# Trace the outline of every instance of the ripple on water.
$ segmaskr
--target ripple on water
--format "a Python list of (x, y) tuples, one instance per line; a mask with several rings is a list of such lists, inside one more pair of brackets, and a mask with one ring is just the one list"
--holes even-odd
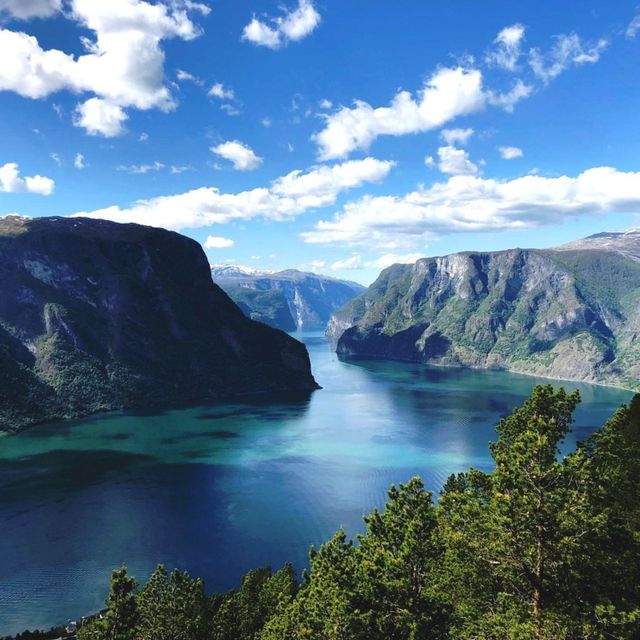
[[(306, 565), (309, 546), (327, 540), (341, 525), (351, 537), (363, 530), (362, 515), (384, 506), (388, 488), (420, 474), (428, 488), (437, 492), (449, 475), (472, 466), (487, 470), (491, 464), (486, 443), (495, 438), (494, 424), (529, 394), (537, 379), (498, 372), (467, 371), (389, 362), (339, 360), (327, 347), (323, 337), (316, 335), (306, 340), (316, 376), (323, 389), (304, 401), (280, 399), (271, 404), (255, 399), (247, 402), (162, 412), (104, 415), (84, 420), (34, 428), (17, 437), (3, 438), (0, 447), (0, 635), (67, 621), (102, 607), (110, 570), (125, 561), (134, 575), (143, 580), (159, 561), (205, 577), (210, 590), (235, 587), (242, 573), (254, 567), (292, 561), (298, 569)], [(568, 449), (599, 426), (630, 393), (578, 384), (584, 399)]]

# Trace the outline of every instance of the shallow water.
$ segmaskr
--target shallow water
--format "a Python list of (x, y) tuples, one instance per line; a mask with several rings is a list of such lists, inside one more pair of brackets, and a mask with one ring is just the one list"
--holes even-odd
[[(298, 568), (305, 567), (309, 545), (323, 542), (341, 525), (351, 534), (361, 531), (361, 515), (384, 503), (387, 487), (421, 474), (430, 489), (437, 491), (449, 474), (472, 466), (489, 470), (491, 463), (487, 447), (498, 419), (524, 400), (539, 379), (509, 373), (437, 368), (404, 363), (338, 360), (320, 334), (299, 335), (308, 345), (316, 378), (323, 387), (307, 401), (272, 404), (221, 405), (174, 411), (152, 416), (111, 414), (77, 422), (39, 426), (14, 437), (0, 438), (0, 635), (61, 623), (101, 608), (111, 569), (125, 562), (131, 573), (143, 581), (159, 561), (205, 577), (208, 590), (231, 588), (249, 568), (292, 561)], [(617, 406), (632, 396), (622, 390), (564, 382), (566, 388), (579, 388), (583, 399), (567, 449), (601, 425)]]

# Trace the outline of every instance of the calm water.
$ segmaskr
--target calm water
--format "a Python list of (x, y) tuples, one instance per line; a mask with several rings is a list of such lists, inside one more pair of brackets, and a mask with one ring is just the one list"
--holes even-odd
[[(154, 416), (108, 415), (80, 422), (42, 426), (0, 441), (0, 635), (50, 625), (100, 609), (111, 569), (125, 562), (136, 577), (143, 580), (159, 561), (205, 577), (209, 590), (235, 587), (241, 574), (252, 567), (293, 561), (299, 569), (305, 565), (309, 545), (323, 542), (341, 525), (351, 534), (361, 530), (361, 515), (384, 503), (386, 488), (420, 473), (429, 488), (437, 491), (449, 474), (473, 466), (484, 469), (491, 467), (486, 443), (493, 438), (493, 425), (529, 394), (537, 379), (505, 373), (432, 368), (408, 364), (365, 361), (341, 363), (320, 335), (305, 335), (317, 380), (325, 388), (303, 403), (268, 405), (229, 405), (182, 410)], [(583, 400), (570, 446), (600, 425), (631, 394), (617, 390), (565, 382), (566, 387), (581, 389)]]

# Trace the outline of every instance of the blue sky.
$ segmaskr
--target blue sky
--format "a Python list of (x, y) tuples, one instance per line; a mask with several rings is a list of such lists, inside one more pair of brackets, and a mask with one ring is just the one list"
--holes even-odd
[(493, 250), (516, 246), (551, 246), (596, 232), (640, 225), (640, 80), (640, 8), (636, 2), (572, 1), (513, 2), (456, 0), (371, 0), (366, 3), (344, 0), (155, 0), (0, 0), (0, 215), (88, 215), (169, 227), (201, 241), (212, 263), (231, 262), (269, 270), (297, 267), (370, 283), (388, 263), (461, 250)]

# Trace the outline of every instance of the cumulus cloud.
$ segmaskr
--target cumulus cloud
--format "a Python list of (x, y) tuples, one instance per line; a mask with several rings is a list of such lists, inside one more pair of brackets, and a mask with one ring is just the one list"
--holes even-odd
[(209, 235), (206, 240), (204, 244), (205, 248), (210, 249), (218, 249), (229, 248), (234, 246), (234, 240), (222, 237), (215, 236)]
[(320, 23), (321, 17), (311, 0), (300, 0), (296, 10), (286, 11), (283, 16), (268, 19), (269, 24), (255, 17), (243, 29), (242, 39), (259, 46), (263, 46), (273, 49), (277, 49), (291, 42), (302, 40), (313, 32)]
[(349, 203), (330, 220), (319, 221), (314, 230), (302, 234), (305, 241), (311, 243), (377, 246), (390, 248), (409, 247), (431, 234), (465, 232), (480, 232), (527, 228), (560, 223), (563, 219), (616, 212), (640, 214), (640, 172), (622, 172), (610, 167), (598, 167), (589, 169), (574, 177), (564, 176), (552, 178), (535, 175), (528, 175), (509, 180), (484, 179), (476, 176), (454, 176), (444, 182), (400, 196), (367, 196)]
[(37, 194), (47, 196), (53, 193), (55, 186), (54, 181), (50, 178), (39, 175), (21, 178), (18, 163), (8, 163), (0, 167), (0, 191), (11, 193), (26, 193)]
[(501, 67), (510, 71), (517, 70), (518, 61), (521, 55), (521, 46), (525, 36), (525, 27), (521, 24), (514, 24), (501, 30), (494, 41), (495, 48), (488, 53), (485, 58), (488, 63)]
[(520, 148), (512, 146), (502, 146), (498, 148), (501, 157), (506, 160), (510, 160), (518, 158), (523, 156), (523, 152)]
[(0, 18), (3, 14), (21, 20), (28, 20), (32, 18), (45, 18), (61, 11), (62, 5), (62, 0), (0, 0)]
[(74, 115), (74, 124), (85, 129), (88, 134), (93, 136), (100, 135), (109, 138), (120, 136), (125, 132), (124, 122), (129, 118), (122, 107), (116, 104), (97, 98), (92, 98), (78, 105)]
[(234, 194), (224, 193), (213, 187), (204, 187), (181, 194), (138, 201), (128, 208), (114, 206), (90, 212), (80, 212), (76, 215), (122, 222), (132, 222), (178, 230), (228, 223), (234, 220), (245, 220), (257, 217), (263, 217), (273, 220), (285, 220), (290, 219), (309, 210), (334, 204), (339, 194), (346, 190), (384, 179), (392, 169), (394, 163), (371, 158), (367, 158), (327, 167), (314, 168), (307, 172), (295, 171), (274, 181), (268, 188), (262, 187)]
[(396, 136), (432, 130), (459, 116), (475, 112), (483, 108), (487, 99), (482, 88), (482, 75), (479, 70), (458, 68), (441, 68), (432, 75), (416, 98), (406, 90), (398, 92), (388, 107), (375, 108), (363, 101), (357, 101), (352, 108), (342, 107), (336, 112), (325, 117), (326, 127), (313, 137), (319, 148), (320, 159), (343, 158), (356, 149), (367, 149), (376, 138), (382, 135)]
[(213, 84), (207, 95), (218, 98), (222, 100), (235, 100), (235, 92), (229, 88), (225, 88), (223, 84), (219, 82)]
[(229, 161), (233, 164), (233, 168), (240, 171), (248, 171), (256, 169), (263, 161), (262, 157), (257, 156), (253, 150), (248, 146), (236, 140), (231, 141), (227, 141), (209, 149), (215, 154)]
[(465, 145), (473, 134), (474, 130), (470, 128), (461, 129), (460, 127), (455, 129), (446, 129), (442, 130), (441, 135), (442, 139), (449, 145), (454, 145), (456, 144)]
[(164, 83), (164, 53), (160, 45), (163, 40), (171, 38), (191, 40), (201, 33), (189, 16), (190, 11), (205, 13), (209, 10), (203, 5), (185, 0), (154, 4), (141, 0), (111, 0), (107, 3), (93, 0), (70, 0), (66, 16), (94, 35), (80, 39), (87, 53), (75, 56), (56, 49), (43, 49), (35, 37), (22, 32), (0, 29), (0, 90), (12, 91), (31, 99), (45, 98), (58, 91), (67, 90), (77, 94), (94, 94), (78, 105), (74, 122), (91, 134), (111, 137), (122, 133), (127, 108), (173, 110), (177, 103)]
[(531, 49), (529, 53), (529, 63), (534, 74), (546, 84), (554, 79), (572, 66), (579, 66), (588, 63), (592, 64), (598, 62), (602, 53), (608, 45), (607, 39), (600, 39), (596, 44), (585, 45), (576, 33), (568, 35), (559, 35), (554, 37), (554, 44), (548, 53), (542, 54), (538, 48)]
[(453, 175), (474, 175), (478, 173), (478, 167), (469, 158), (469, 153), (463, 150), (450, 145), (438, 148), (437, 154), (440, 160), (436, 161), (430, 156), (425, 159), (426, 165), (430, 167), (436, 167), (443, 173)]
[(74, 163), (74, 167), (79, 170), (86, 168), (86, 164), (84, 155), (80, 153), (75, 154)]

